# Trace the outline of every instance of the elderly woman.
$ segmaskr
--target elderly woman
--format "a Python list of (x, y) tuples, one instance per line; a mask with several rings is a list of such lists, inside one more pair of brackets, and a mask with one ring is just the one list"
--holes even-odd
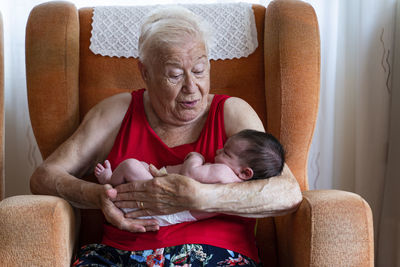
[[(113, 96), (101, 102), (89, 112), (76, 132), (49, 157), (33, 174), (31, 180), (31, 192), (61, 196), (77, 207), (101, 209), (108, 223), (104, 225), (103, 244), (92, 244), (81, 249), (75, 264), (85, 266), (108, 266), (112, 264), (130, 265), (141, 264), (153, 259), (166, 264), (184, 264), (217, 266), (235, 263), (252, 267), (257, 264), (258, 258), (254, 237), (255, 218), (285, 214), (295, 209), (301, 198), (299, 187), (293, 178), (284, 176), (263, 180), (221, 185), (202, 184), (190, 178), (175, 174), (160, 176), (153, 170), (154, 179), (147, 181), (137, 181), (113, 187), (88, 182), (78, 178), (92, 171), (97, 163), (108, 159), (114, 167), (129, 157), (154, 164), (157, 168), (182, 163), (187, 153), (193, 151), (200, 153), (211, 163), (217, 149), (222, 148), (227, 138), (244, 129), (264, 130), (262, 123), (251, 106), (239, 98), (210, 94), (210, 65), (208, 60), (209, 34), (199, 18), (184, 8), (160, 9), (148, 17), (143, 25), (139, 42), (140, 70), (146, 85), (145, 89)], [(142, 216), (176, 213), (185, 210), (220, 213), (219, 215), (208, 219), (163, 227), (159, 227), (155, 219), (137, 219)], [(120, 208), (138, 208), (133, 212), (124, 215)]]

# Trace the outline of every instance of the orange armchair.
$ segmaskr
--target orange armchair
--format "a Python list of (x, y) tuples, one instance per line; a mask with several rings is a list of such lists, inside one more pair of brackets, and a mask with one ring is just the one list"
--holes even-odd
[[(289, 215), (258, 220), (256, 235), (262, 261), (267, 266), (373, 266), (373, 238), (371, 210), (366, 202), (359, 196), (352, 193), (332, 190), (320, 191), (308, 191), (307, 176), (307, 157), (316, 121), (319, 100), (320, 48), (318, 25), (314, 10), (310, 5), (298, 0), (275, 0), (266, 8), (259, 5), (254, 5), (259, 47), (247, 58), (211, 61), (211, 83), (212, 93), (222, 93), (243, 98), (257, 111), (267, 130), (279, 138), (287, 150), (287, 163), (303, 191), (303, 200), (297, 211)], [(93, 54), (89, 49), (92, 13), (92, 8), (79, 9), (67, 2), (49, 2), (35, 7), (30, 14), (26, 30), (26, 67), (30, 115), (35, 136), (44, 159), (58, 146), (73, 133), (88, 110), (101, 100), (114, 94), (144, 87), (137, 65), (137, 59), (108, 57)], [(101, 217), (97, 210), (85, 210), (75, 213), (70, 205), (61, 198), (46, 196), (17, 196), (0, 201), (0, 258), (4, 265), (45, 266), (65, 266), (70, 264), (72, 253), (77, 244), (99, 241), (101, 234)]]

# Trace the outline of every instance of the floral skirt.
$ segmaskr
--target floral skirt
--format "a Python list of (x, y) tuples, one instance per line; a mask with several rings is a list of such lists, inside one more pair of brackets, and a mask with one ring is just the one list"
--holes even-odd
[(169, 266), (252, 266), (261, 266), (249, 258), (238, 253), (225, 249), (208, 245), (192, 244), (188, 244), (151, 250), (137, 251), (127, 251), (116, 249), (112, 247), (101, 244), (92, 244), (85, 246), (80, 249), (72, 266), (142, 266), (152, 266), (156, 267)]

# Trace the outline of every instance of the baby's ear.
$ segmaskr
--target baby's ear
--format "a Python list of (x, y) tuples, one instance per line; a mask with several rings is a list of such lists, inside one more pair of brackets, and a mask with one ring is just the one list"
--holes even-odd
[(254, 174), (253, 170), (249, 167), (242, 167), (240, 172), (239, 174), (239, 178), (243, 180), (248, 180), (252, 178)]

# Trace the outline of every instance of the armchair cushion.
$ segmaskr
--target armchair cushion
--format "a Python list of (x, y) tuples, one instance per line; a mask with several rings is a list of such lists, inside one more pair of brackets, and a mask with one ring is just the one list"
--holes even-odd
[(50, 196), (35, 196), (27, 195), (21, 196), (9, 197), (0, 202), (0, 257), (2, 266), (69, 266), (73, 252), (73, 248), (75, 243), (75, 218), (73, 209), (70, 204), (61, 198)]

